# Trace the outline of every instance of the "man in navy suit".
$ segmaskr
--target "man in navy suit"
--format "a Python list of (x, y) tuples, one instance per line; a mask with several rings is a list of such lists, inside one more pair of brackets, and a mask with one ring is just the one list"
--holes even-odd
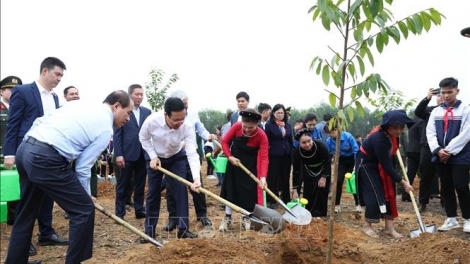
[[(38, 80), (30, 84), (16, 86), (12, 91), (8, 119), (4, 148), (4, 168), (12, 168), (15, 163), (15, 155), (18, 147), (23, 140), (25, 135), (31, 127), (36, 118), (46, 115), (50, 115), (54, 110), (59, 107), (59, 101), (57, 96), (52, 90), (60, 81), (66, 68), (65, 64), (59, 59), (51, 57), (44, 59), (40, 66), (40, 76)], [(38, 221), (40, 233), (38, 239), (39, 245), (68, 245), (68, 240), (61, 238), (57, 235), (52, 227), (52, 218), (53, 200), (47, 196), (43, 200), (42, 206), (38, 215)], [(20, 177), (20, 181), (21, 197), (28, 191), (21, 183), (25, 180)], [(36, 251), (32, 244), (30, 250), (30, 255), (35, 255)]]
[(123, 219), (126, 212), (125, 207), (131, 187), (131, 178), (134, 177), (134, 200), (135, 216), (137, 219), (146, 218), (144, 207), (144, 191), (147, 173), (146, 168), (146, 164), (144, 156), (144, 151), (139, 140), (140, 127), (151, 113), (151, 110), (140, 105), (143, 99), (144, 93), (142, 86), (138, 84), (133, 84), (128, 88), (128, 92), (134, 103), (133, 113), (130, 116), (130, 121), (126, 123), (123, 127), (115, 130), (113, 138), (114, 150), (114, 154), (116, 158), (116, 163), (120, 171), (120, 176), (118, 179), (116, 187), (115, 214), (119, 217)]

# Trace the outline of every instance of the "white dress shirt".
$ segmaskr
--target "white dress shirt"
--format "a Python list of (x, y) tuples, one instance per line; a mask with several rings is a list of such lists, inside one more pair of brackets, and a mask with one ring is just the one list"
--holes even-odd
[(194, 125), (192, 125), (186, 121), (176, 130), (171, 128), (166, 124), (165, 117), (163, 112), (158, 112), (150, 115), (144, 122), (141, 127), (139, 134), (139, 139), (143, 148), (152, 160), (157, 157), (162, 158), (169, 158), (175, 155), (182, 150), (181, 142), (185, 140), (185, 150), (193, 177), (195, 181), (200, 181), (200, 169), (201, 169), (199, 157), (197, 150), (196, 137)]
[(136, 119), (137, 125), (140, 126), (141, 126), (140, 121), (140, 108), (138, 107), (134, 107), (133, 109), (133, 113)]
[(44, 116), (48, 116), (49, 115), (56, 110), (56, 106), (53, 95), (53, 91), (48, 91), (37, 81), (35, 82), (39, 90), (43, 107), (44, 115)]
[(90, 193), (90, 180), (91, 176), (90, 169), (94, 164), (98, 157), (107, 146), (113, 134), (113, 128), (114, 116), (109, 105), (105, 104), (96, 106), (91, 106), (82, 101), (71, 101), (55, 111), (51, 115), (38, 118), (33, 124), (25, 138), (33, 137), (40, 141), (48, 144), (55, 148), (57, 152), (69, 161), (75, 160), (75, 166), (76, 176), (89, 195)]

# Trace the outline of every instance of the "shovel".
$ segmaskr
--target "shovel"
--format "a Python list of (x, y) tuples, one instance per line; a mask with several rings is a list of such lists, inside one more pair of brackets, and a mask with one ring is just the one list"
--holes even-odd
[(164, 246), (158, 242), (154, 239), (138, 229), (128, 223), (122, 219), (111, 213), (110, 213), (100, 205), (96, 203), (94, 203), (95, 208), (99, 211), (103, 213), (105, 215), (111, 218), (117, 222), (130, 230), (146, 240), (147, 241), (160, 248)]
[[(285, 226), (282, 216), (276, 211), (272, 209), (262, 207), (256, 204), (253, 213), (251, 213), (244, 209), (201, 187), (199, 187), (198, 190), (203, 193), (209, 196), (226, 205), (232, 209), (246, 216), (251, 220), (252, 224), (255, 228), (255, 231), (260, 231), (268, 233), (277, 233), (282, 232)], [(161, 167), (156, 168), (165, 174), (179, 181), (188, 186), (192, 186), (192, 183), (181, 177)]]
[[(412, 203), (414, 209), (416, 214), (419, 225), (419, 229), (415, 229), (410, 231), (410, 237), (413, 238), (417, 237), (422, 233), (426, 232), (427, 233), (435, 233), (437, 230), (436, 225), (431, 225), (425, 226), (419, 211), (412, 191), (409, 192), (409, 193)], [(408, 183), (410, 183), (407, 175), (406, 172), (403, 161), (400, 154), (401, 153), (397, 153), (398, 160), (400, 164), (401, 169), (405, 179)]]
[[(270, 190), (266, 187), (264, 187), (264, 191), (267, 193), (287, 211), (282, 217), (287, 221), (297, 225), (308, 225), (311, 221), (312, 217), (310, 212), (304, 208), (300, 206), (296, 205), (294, 207), (290, 208), (277, 196)], [(246, 173), (259, 185), (260, 185), (259, 179), (240, 162), (238, 162), (238, 166)], [(217, 141), (213, 141), (221, 148), (222, 148), (221, 144)]]

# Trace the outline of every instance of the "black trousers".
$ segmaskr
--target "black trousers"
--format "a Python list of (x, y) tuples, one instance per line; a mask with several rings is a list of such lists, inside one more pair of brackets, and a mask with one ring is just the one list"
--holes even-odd
[[(173, 187), (175, 180), (169, 176), (165, 176), (165, 181), (167, 190), (166, 194), (167, 206), (169, 214), (169, 220), (175, 219), (177, 217), (176, 202), (178, 196), (175, 191)], [(196, 214), (198, 220), (203, 217), (207, 217), (207, 209), (206, 198), (205, 194), (201, 193), (193, 192), (195, 191), (189, 190), (192, 196)], [(187, 163), (185, 168), (187, 180), (191, 182), (194, 182), (191, 170), (190, 169), (189, 163)], [(201, 178), (201, 187), (203, 187), (202, 176)]]
[[(352, 173), (354, 169), (355, 163), (355, 157), (356, 156), (353, 155), (349, 156), (340, 156), (339, 161), (338, 170), (338, 174), (337, 185), (336, 183), (337, 190), (335, 202), (335, 205), (340, 205), (341, 195), (342, 197), (342, 191), (346, 173)], [(358, 192), (357, 193), (353, 195), (355, 201), (355, 205), (359, 205)]]
[[(408, 152), (406, 153), (407, 161), (407, 176), (409, 180), (411, 185), (413, 184), (414, 180), (419, 168), (420, 164), (420, 153), (418, 152)], [(402, 199), (410, 199), (410, 195), (406, 192), (402, 192)]]
[(120, 170), (120, 176), (117, 180), (116, 188), (115, 211), (116, 215), (123, 218), (126, 213), (125, 206), (128, 200), (128, 196), (131, 191), (132, 184), (131, 183), (132, 178), (134, 178), (134, 192), (134, 202), (135, 214), (138, 214), (144, 212), (144, 192), (147, 172), (146, 167), (146, 161), (142, 152), (139, 159), (135, 161), (125, 161), (125, 167)]
[[(281, 200), (285, 203), (290, 202), (290, 182), (291, 158), (290, 154), (283, 156), (269, 156), (268, 174), (267, 181), (268, 188), (276, 195), (281, 191)], [(275, 203), (275, 200), (271, 196), (267, 196), (267, 201), (270, 203)]]
[(441, 179), (441, 196), (445, 202), (445, 206), (447, 217), (457, 217), (457, 204), (455, 192), (457, 192), (460, 207), (463, 219), (470, 219), (470, 190), (469, 186), (470, 178), (469, 169), (470, 171), (470, 165), (456, 164), (448, 164), (436, 163), (436, 169)]
[[(154, 237), (155, 233), (155, 229), (159, 219), (161, 202), (161, 192), (163, 173), (158, 170), (154, 170), (149, 167), (149, 161), (147, 161), (148, 187), (146, 207), (145, 233), (150, 236)], [(174, 194), (177, 198), (175, 201), (175, 218), (178, 222), (178, 228), (181, 230), (185, 230), (189, 228), (189, 223), (188, 214), (189, 216), (187, 187), (186, 185), (166, 175), (166, 179), (167, 189), (170, 185)], [(188, 162), (187, 159), (186, 152), (183, 150), (173, 156), (168, 158), (159, 158), (161, 162), (161, 166), (166, 169), (179, 176), (188, 180), (185, 173)]]
[(420, 166), (421, 176), (419, 190), (419, 204), (429, 204), (429, 201), (433, 185), (434, 179), (436, 173), (435, 164), (431, 162), (432, 154), (430, 150), (428, 144), (421, 146), (420, 161)]
[(94, 205), (90, 197), (76, 177), (69, 163), (51, 146), (47, 147), (43, 144), (24, 142), (19, 146), (16, 156), (16, 162), (21, 181), (21, 199), (18, 206), (18, 215), (12, 230), (6, 261), (5, 264), (22, 264), (28, 261), (30, 243), (35, 220), (41, 204), (46, 195), (52, 198), (62, 208), (67, 212), (70, 218), (69, 230), (70, 238), (65, 263), (70, 264), (79, 263), (92, 257), (94, 224)]

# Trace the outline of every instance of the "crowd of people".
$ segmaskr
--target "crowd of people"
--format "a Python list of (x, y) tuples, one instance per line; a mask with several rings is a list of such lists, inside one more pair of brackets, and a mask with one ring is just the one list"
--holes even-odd
[[(20, 178), (21, 200), (8, 203), (8, 224), (13, 226), (5, 263), (42, 263), (27, 258), (38, 253), (31, 242), (35, 219), (39, 222), (38, 244), (42, 246), (55, 245), (68, 245), (65, 263), (79, 263), (92, 257), (94, 221), (94, 203), (96, 199), (96, 162), (100, 154), (104, 162), (115, 165), (116, 184), (115, 215), (123, 220), (127, 215), (126, 205), (133, 204), (135, 218), (144, 219), (143, 228), (148, 237), (155, 238), (161, 209), (161, 193), (165, 188), (169, 219), (163, 230), (168, 232), (177, 229), (177, 238), (196, 238), (197, 234), (190, 231), (189, 219), (188, 190), (186, 185), (160, 171), (160, 166), (191, 182), (189, 190), (193, 200), (197, 219), (205, 228), (213, 225), (208, 217), (206, 198), (198, 189), (203, 186), (201, 167), (204, 155), (203, 142), (207, 142), (205, 152), (215, 157), (223, 154), (229, 160), (225, 173), (216, 173), (221, 197), (248, 211), (253, 211), (256, 204), (276, 209), (276, 201), (269, 196), (266, 201), (262, 188), (269, 187), (285, 204), (300, 196), (308, 200), (306, 208), (315, 217), (327, 217), (330, 188), (336, 188), (335, 213), (341, 213), (342, 190), (346, 174), (355, 172), (357, 192), (353, 195), (357, 212), (365, 211), (363, 232), (371, 237), (379, 237), (372, 225), (383, 219), (385, 223), (385, 233), (395, 238), (404, 237), (394, 229), (394, 219), (398, 217), (397, 198), (397, 184), (403, 188), (402, 201), (408, 201), (415, 175), (420, 172), (419, 202), (421, 211), (425, 211), (430, 198), (437, 195), (434, 189), (436, 175), (440, 181), (440, 196), (447, 218), (439, 230), (444, 231), (460, 227), (457, 217), (457, 204), (460, 205), (464, 232), (470, 232), (470, 107), (456, 98), (459, 92), (457, 79), (451, 78), (442, 79), (438, 92), (431, 89), (415, 110), (415, 119), (410, 119), (403, 110), (391, 110), (385, 113), (381, 124), (373, 129), (363, 142), (361, 135), (355, 136), (339, 129), (334, 114), (325, 114), (319, 123), (316, 114), (311, 113), (291, 124), (289, 108), (279, 103), (272, 106), (261, 102), (256, 109), (249, 107), (250, 97), (245, 91), (236, 94), (237, 110), (227, 114), (227, 123), (221, 124), (211, 134), (201, 121), (197, 113), (190, 110), (188, 97), (184, 91), (175, 91), (165, 100), (163, 112), (154, 112), (143, 106), (144, 90), (140, 84), (131, 84), (126, 91), (113, 91), (104, 100), (102, 105), (86, 106), (80, 101), (78, 89), (72, 85), (63, 90), (67, 103), (62, 106), (53, 90), (59, 83), (66, 69), (65, 65), (59, 58), (49, 57), (40, 64), (40, 75), (37, 81), (23, 85), (20, 78), (11, 75), (1, 81), (2, 146), (1, 161), (7, 170), (16, 165)], [(69, 239), (59, 237), (52, 226), (52, 208), (55, 201), (64, 211), (70, 222)], [(410, 183), (404, 180), (397, 170), (396, 155), (400, 155), (400, 137), (404, 137), (406, 126), (409, 132), (406, 156)], [(227, 206), (218, 230), (228, 231), (232, 222), (232, 209)], [(331, 172), (338, 141), (339, 143), (338, 177), (335, 184), (331, 185)], [(239, 165), (244, 166), (260, 180), (256, 183)], [(242, 228), (251, 230), (249, 217), (242, 220)], [(432, 96), (438, 97), (437, 106), (427, 107)], [(207, 174), (213, 174), (213, 168), (208, 168)], [(141, 238), (140, 243), (147, 243), (147, 239)], [(213, 142), (220, 141), (221, 148)], [(149, 189), (144, 193), (146, 183)]]

